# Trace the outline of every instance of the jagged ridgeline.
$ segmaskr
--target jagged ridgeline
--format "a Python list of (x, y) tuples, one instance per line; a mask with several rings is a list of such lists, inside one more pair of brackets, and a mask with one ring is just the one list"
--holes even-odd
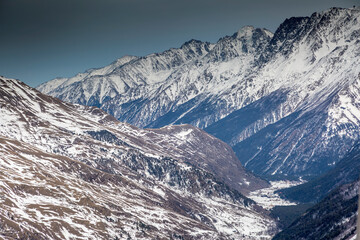
[(160, 127), (170, 124), (179, 124), (188, 123), (201, 128), (218, 137), (232, 146), (241, 162), (249, 169), (260, 175), (283, 175), (299, 177), (312, 177), (328, 170), (343, 157), (359, 137), (360, 115), (359, 97), (360, 49), (360, 8), (345, 9), (333, 8), (323, 12), (315, 13), (308, 17), (294, 17), (285, 20), (273, 34), (267, 30), (249, 26), (242, 28), (233, 35), (224, 37), (215, 43), (210, 43), (193, 40), (186, 43), (179, 48), (143, 57), (126, 56), (103, 68), (91, 69), (72, 78), (59, 78), (40, 85), (38, 90), (69, 102), (100, 107), (120, 120), (141, 127)]

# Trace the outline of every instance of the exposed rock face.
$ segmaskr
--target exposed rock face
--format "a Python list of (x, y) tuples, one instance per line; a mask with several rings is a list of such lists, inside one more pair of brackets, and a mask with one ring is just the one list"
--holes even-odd
[(0, 190), (1, 201), (0, 215), (0, 235), (12, 238), (61, 239), (67, 238), (108, 239), (122, 238), (143, 239), (167, 239), (171, 238), (198, 239), (227, 239), (236, 238), (253, 239), (270, 238), (277, 230), (276, 224), (260, 206), (240, 193), (255, 189), (268, 184), (244, 170), (229, 146), (195, 127), (187, 125), (167, 127), (155, 130), (147, 129), (140, 129), (119, 121), (98, 108), (69, 104), (41, 93), (16, 80), (1, 78), (0, 83)]

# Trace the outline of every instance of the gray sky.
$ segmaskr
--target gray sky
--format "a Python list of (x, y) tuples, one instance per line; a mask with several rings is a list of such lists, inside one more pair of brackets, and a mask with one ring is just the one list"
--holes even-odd
[(359, 0), (241, 0), (131, 0), (0, 0), (0, 75), (19, 79), (33, 87), (56, 77), (70, 77), (89, 68), (105, 66), (120, 57), (126, 55), (132, 55), (141, 56), (155, 52), (160, 52), (173, 47), (179, 47), (183, 43), (191, 39), (215, 42), (221, 37), (232, 34), (244, 25), (252, 25), (256, 27), (266, 28), (274, 32), (279, 25), (287, 18), (294, 16), (308, 16), (317, 11), (322, 11), (334, 6), (339, 7), (351, 7), (359, 4)]

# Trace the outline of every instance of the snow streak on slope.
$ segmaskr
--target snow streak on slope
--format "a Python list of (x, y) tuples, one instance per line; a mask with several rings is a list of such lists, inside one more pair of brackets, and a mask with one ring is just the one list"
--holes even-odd
[[(89, 234), (106, 238), (112, 238), (129, 235), (133, 238), (153, 239), (180, 236), (186, 238), (230, 239), (234, 238), (255, 239), (268, 238), (276, 232), (276, 224), (257, 204), (243, 195), (235, 189), (246, 191), (268, 185), (244, 170), (229, 147), (224, 143), (192, 126), (176, 126), (155, 130), (143, 130), (121, 122), (97, 108), (64, 103), (55, 98), (44, 95), (16, 80), (1, 78), (0, 83), (0, 134), (3, 138), (2, 146), (5, 158), (1, 157), (0, 167), (7, 170), (11, 164), (19, 170), (2, 176), (9, 187), (3, 189), (7, 198), (15, 204), (0, 209), (7, 215), (2, 218), (7, 229), (3, 234), (15, 237), (20, 227), (21, 233), (45, 239), (57, 239), (51, 232), (59, 233), (60, 238), (76, 236), (86, 239)], [(225, 173), (230, 169), (235, 176), (241, 176), (236, 189), (230, 187), (223, 182), (230, 182)], [(99, 215), (93, 220), (84, 217), (87, 212)], [(38, 221), (39, 225), (27, 228), (22, 227), (28, 223), (32, 225)], [(53, 209), (63, 204), (62, 214)], [(13, 217), (22, 226), (14, 225), (9, 216)], [(51, 209), (54, 214), (46, 212), (43, 208)], [(252, 181), (257, 185), (241, 184)], [(60, 181), (60, 188), (56, 188), (56, 181)], [(74, 227), (68, 227), (67, 223), (74, 223)], [(43, 190), (43, 186), (49, 186), (49, 190)], [(59, 222), (64, 228), (57, 228)], [(81, 206), (83, 196), (85, 206)]]

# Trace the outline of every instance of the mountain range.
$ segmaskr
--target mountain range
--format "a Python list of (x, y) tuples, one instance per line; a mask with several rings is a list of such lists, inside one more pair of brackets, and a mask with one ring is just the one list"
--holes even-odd
[(229, 144), (234, 150), (237, 156), (246, 168), (259, 175), (267, 177), (276, 176), (312, 178), (328, 171), (346, 154), (359, 138), (360, 108), (359, 99), (360, 8), (356, 7), (350, 9), (334, 8), (306, 17), (293, 17), (285, 20), (273, 34), (269, 30), (245, 26), (233, 35), (224, 37), (214, 44), (195, 40), (188, 41), (179, 48), (143, 57), (126, 56), (103, 68), (89, 70), (70, 78), (58, 78), (41, 85), (36, 89), (68, 102), (99, 107), (121, 121), (129, 123), (139, 127), (156, 128), (168, 125), (189, 124), (199, 127)]

